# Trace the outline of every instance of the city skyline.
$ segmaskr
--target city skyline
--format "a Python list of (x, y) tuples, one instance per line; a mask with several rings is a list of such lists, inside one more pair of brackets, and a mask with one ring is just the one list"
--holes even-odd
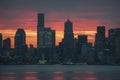
[(18, 28), (22, 28), (25, 30), (27, 38), (27, 44), (33, 44), (35, 48), (37, 45), (37, 37), (36, 39), (37, 33), (37, 27), (36, 29), (37, 23), (37, 13), (40, 12), (44, 12), (45, 14), (45, 25), (46, 27), (50, 27), (55, 30), (56, 30), (56, 44), (58, 45), (59, 41), (60, 43), (63, 37), (64, 25), (64, 23), (69, 17), (73, 23), (73, 30), (76, 38), (78, 34), (83, 34), (88, 35), (88, 41), (93, 43), (96, 31), (96, 27), (99, 26), (106, 26), (106, 34), (108, 33), (107, 31), (111, 28), (119, 28), (119, 20), (120, 22), (119, 15), (120, 11), (119, 10), (119, 1), (117, 0), (111, 1), (113, 0), (97, 0), (89, 1), (85, 0), (73, 1), (62, 1), (64, 0), (58, 1), (53, 0), (51, 1), (41, 1), (39, 0), (35, 1), (29, 0), (23, 1), (25, 0), (15, 1), (1, 0), (0, 3), (0, 32), (3, 33), (3, 39), (5, 39), (8, 37), (10, 37), (12, 44), (12, 48), (14, 44), (14, 37), (15, 33)]
[[(2, 40), (2, 33), (0, 33), (0, 56), (1, 60), (0, 64), (57, 64), (55, 63), (62, 64), (75, 64), (80, 63), (93, 64), (119, 64), (120, 56), (120, 34), (120, 28), (110, 28), (108, 31), (108, 37), (105, 36), (106, 27), (104, 26), (97, 26), (97, 32), (95, 35), (95, 40), (94, 45), (93, 47), (91, 42), (88, 42), (88, 35), (84, 34), (80, 34), (79, 33), (78, 38), (74, 38), (73, 27), (73, 22), (69, 19), (64, 22), (64, 37), (57, 47), (55, 44), (56, 40), (55, 37), (56, 33), (56, 31), (49, 27), (45, 27), (44, 14), (45, 13), (38, 13), (37, 17), (38, 17), (37, 21), (38, 25), (36, 26), (37, 28), (37, 48), (34, 47), (33, 44), (27, 44), (26, 41), (27, 38), (25, 30), (21, 28), (18, 28), (14, 37), (14, 44), (15, 48), (11, 48), (11, 39), (9, 38)], [(12, 60), (15, 60), (13, 63)], [(3, 43), (3, 48), (2, 46)], [(27, 46), (29, 45), (30, 47)]]

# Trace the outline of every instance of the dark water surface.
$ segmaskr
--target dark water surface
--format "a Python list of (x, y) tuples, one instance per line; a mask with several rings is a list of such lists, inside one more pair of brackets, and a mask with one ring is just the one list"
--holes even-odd
[(85, 65), (0, 65), (0, 80), (120, 80), (120, 66), (99, 66), (91, 65), (93, 66)]

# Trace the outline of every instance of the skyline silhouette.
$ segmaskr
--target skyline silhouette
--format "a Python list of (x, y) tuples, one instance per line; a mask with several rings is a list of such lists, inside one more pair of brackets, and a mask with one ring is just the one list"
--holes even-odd
[[(56, 31), (48, 27), (45, 27), (44, 14), (45, 13), (38, 13), (38, 22), (37, 20), (38, 25), (36, 26), (37, 28), (37, 40), (37, 48), (34, 47), (33, 44), (30, 44), (30, 49), (28, 46), (29, 44), (26, 43), (26, 38), (27, 40), (26, 33), (23, 28), (18, 28), (14, 37), (14, 42), (15, 48), (11, 48), (11, 40), (10, 38), (2, 39), (2, 33), (0, 33), (0, 52), (1, 64), (57, 64), (55, 63), (62, 64), (77, 64), (81, 63), (92, 64), (119, 64), (120, 56), (120, 28), (113, 28), (109, 29), (108, 33), (108, 37), (105, 36), (106, 28), (105, 26), (97, 26), (97, 32), (95, 35), (95, 40), (94, 45), (93, 47), (91, 42), (88, 42), (88, 35), (82, 34), (78, 34), (78, 38), (75, 38), (74, 35), (73, 30), (74, 24), (69, 18), (64, 24), (64, 36), (58, 46), (55, 45), (56, 39)], [(11, 61), (16, 60), (13, 62)]]
[[(94, 34), (91, 35), (95, 35), (92, 37), (93, 41), (90, 41), (88, 37), (90, 36), (91, 33), (91, 31), (90, 32), (88, 31), (87, 33), (86, 30), (83, 29), (81, 31), (79, 31), (77, 33), (74, 33), (74, 26), (73, 26), (73, 36), (74, 36), (74, 38), (78, 38), (79, 35), (87, 35), (87, 40), (88, 40), (88, 42), (92, 43), (93, 47), (95, 43), (95, 36), (96, 36), (97, 31), (98, 30), (97, 27), (101, 26), (100, 27), (103, 27), (104, 26), (105, 27), (105, 32), (104, 33), (105, 35), (104, 35), (107, 38), (109, 36), (109, 32), (108, 32), (110, 29), (117, 29), (117, 28), (110, 28), (107, 30), (106, 26), (103, 25), (102, 26), (99, 25), (96, 26), (96, 31), (95, 32), (93, 32)], [(27, 32), (30, 32), (24, 29), (24, 28), (18, 28), (18, 31), (19, 29), (24, 30), (25, 32), (24, 34), (25, 34), (26, 37), (25, 43), (29, 45), (33, 43), (29, 43), (29, 44), (27, 43), (27, 37), (29, 37), (27, 36)], [(62, 31), (63, 32), (63, 34), (61, 34), (63, 37), (61, 37), (61, 40), (56, 44), (57, 47), (64, 37), (64, 30), (65, 30), (65, 27), (64, 30)], [(35, 41), (34, 41), (36, 44), (33, 44), (33, 45), (36, 45), (38, 40), (37, 40), (37, 31), (35, 31), (35, 33), (36, 35), (35, 36), (36, 38), (35, 38)], [(0, 34), (2, 35), (2, 40), (9, 38), (11, 39), (9, 35), (5, 39), (3, 34), (4, 32), (3, 33), (1, 32)], [(15, 43), (13, 43), (11, 45), (12, 48), (16, 48), (14, 47), (15, 46)], [(56, 40), (55, 42), (57, 42), (57, 36), (55, 36)], [(51, 27), (46, 27), (46, 26), (44, 26), (47, 29), (47, 28), (51, 28)], [(38, 19), (42, 17), (40, 17), (38, 16)], [(69, 21), (69, 18), (67, 19), (65, 19)], [(41, 24), (39, 23), (39, 20), (38, 20), (38, 24)], [(34, 46), (35, 48), (37, 48), (37, 46)], [(40, 14), (43, 14), (44, 15), (44, 13), (40, 13)], [(31, 31), (32, 33), (31, 34), (35, 34)], [(10, 31), (7, 33), (12, 32)], [(74, 25), (74, 22), (73, 22), (73, 25)], [(15, 37), (16, 34), (13, 37)], [(46, 23), (42, 24), (43, 25)], [(57, 30), (55, 30), (57, 32)], [(56, 32), (55, 34), (57, 34)], [(63, 23), (64, 24), (64, 22)], [(118, 29), (120, 29), (118, 28)], [(39, 13), (38, 13), (39, 14)], [(43, 17), (44, 18), (44, 17)], [(45, 21), (45, 20), (44, 20)], [(36, 28), (37, 29), (37, 28)], [(17, 31), (16, 31), (17, 32)], [(93, 38), (94, 38), (94, 39)], [(32, 39), (31, 39), (32, 40)], [(14, 41), (15, 42), (15, 41)], [(14, 45), (14, 46), (13, 45)]]
[(13, 42), (14, 44), (14, 38), (13, 40), (16, 31), (18, 28), (22, 28), (26, 31), (27, 39), (27, 44), (28, 44), (32, 43), (36, 48), (37, 46), (36, 35), (37, 35), (36, 31), (37, 21), (37, 13), (40, 12), (44, 12), (45, 14), (45, 25), (46, 27), (50, 27), (54, 30), (56, 30), (57, 39), (56, 41), (56, 45), (58, 45), (60, 41), (61, 42), (63, 37), (64, 23), (69, 17), (74, 24), (73, 30), (76, 38), (79, 33), (88, 35), (88, 41), (90, 42), (94, 42), (94, 38), (96, 31), (96, 27), (100, 25), (102, 25), (106, 26), (106, 31), (107, 31), (111, 28), (119, 28), (120, 25), (119, 24), (120, 19), (119, 18), (120, 11), (119, 10), (120, 6), (119, 4), (120, 2), (117, 0), (96, 0), (90, 1), (86, 0), (68, 1), (61, 0), (59, 1), (51, 0), (53, 1), (46, 1), (35, 0), (37, 1), (28, 0), (24, 1), (24, 0), (17, 1), (1, 0), (0, 3), (0, 32), (4, 34), (3, 39), (9, 37), (11, 38), (12, 46), (13, 47), (14, 47)]

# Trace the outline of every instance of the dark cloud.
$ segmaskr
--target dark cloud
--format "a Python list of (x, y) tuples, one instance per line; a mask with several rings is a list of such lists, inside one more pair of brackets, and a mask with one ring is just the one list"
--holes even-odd
[[(104, 21), (108, 20), (112, 22), (117, 25), (117, 28), (119, 25), (120, 19), (120, 0), (0, 0), (0, 19), (3, 20), (4, 20), (4, 25), (9, 25), (16, 26), (12, 24), (14, 24), (18, 25), (18, 23), (21, 24), (26, 24), (23, 22), (21, 22), (23, 18), (23, 20), (26, 18), (34, 18), (34, 22), (37, 12), (44, 12), (47, 16), (49, 19), (49, 13), (54, 12), (58, 12), (56, 13), (62, 14), (56, 16), (52, 15), (53, 18), (60, 18), (64, 19), (70, 17), (70, 18), (74, 17), (79, 18), (85, 18), (90, 20), (91, 19), (99, 19)], [(58, 20), (54, 19), (55, 20), (47, 19), (50, 20), (46, 22), (53, 22), (51, 21), (57, 22), (61, 21), (57, 19)], [(16, 19), (20, 19), (21, 21), (15, 21)], [(33, 12), (35, 14), (30, 14)], [(104, 22), (103, 22), (104, 24), (106, 23)], [(26, 19), (25, 21), (27, 21)]]

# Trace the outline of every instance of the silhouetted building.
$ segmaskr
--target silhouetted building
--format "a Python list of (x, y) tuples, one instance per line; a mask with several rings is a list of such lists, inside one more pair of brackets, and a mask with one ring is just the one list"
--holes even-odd
[(7, 38), (3, 40), (3, 50), (5, 51), (10, 52), (11, 46), (11, 42), (10, 38)]
[(2, 33), (0, 33), (0, 54), (4, 53), (3, 52), (2, 47)]
[(74, 37), (73, 28), (73, 24), (69, 19), (65, 22), (64, 29), (64, 41), (63, 39), (64, 43), (64, 52), (66, 59), (67, 62), (72, 62), (73, 56), (74, 58), (73, 54), (74, 56)]
[[(78, 40), (76, 46), (76, 57), (78, 61), (78, 62), (83, 61), (82, 59), (84, 58), (82, 57), (86, 55), (85, 50), (86, 50), (88, 45), (86, 44), (88, 44), (87, 39), (87, 35), (78, 35)], [(85, 61), (85, 60), (84, 59), (84, 61)]]
[(37, 48), (43, 48), (44, 44), (44, 37), (43, 39), (44, 35), (44, 14), (42, 13), (38, 13), (38, 20), (37, 24), (38, 22), (37, 29)]
[(38, 13), (38, 25), (36, 26), (44, 28), (44, 13)]
[(120, 51), (119, 53), (120, 48), (119, 50), (120, 46), (119, 44), (120, 32), (120, 28), (113, 28), (115, 29), (110, 29), (108, 34), (109, 46), (110, 51), (114, 59), (114, 61), (115, 61), (120, 58), (119, 56), (120, 54), (119, 55)]
[(116, 49), (116, 59), (117, 63), (120, 63), (120, 33), (118, 37), (116, 37), (115, 45)]
[(106, 46), (106, 42), (105, 44), (106, 40), (105, 35), (105, 26), (98, 26), (97, 28), (97, 32), (95, 36), (95, 52), (96, 58), (95, 56), (96, 60), (96, 61), (100, 62), (102, 59), (103, 53), (104, 55), (104, 50)]
[(15, 39), (14, 43), (15, 51), (15, 54), (18, 56), (24, 57), (23, 56), (25, 57), (27, 50), (26, 39), (26, 35), (24, 29), (19, 28), (16, 32), (15, 37), (14, 41)]
[(44, 42), (43, 47), (45, 50), (44, 54), (45, 52), (45, 58), (46, 58), (48, 62), (53, 62), (54, 60), (55, 46), (55, 30), (53, 30), (50, 28), (44, 28), (44, 37), (43, 38)]
[(59, 63), (63, 64), (65, 60), (64, 47), (64, 45), (63, 38), (61, 42), (60, 42), (58, 47), (56, 51), (58, 51), (56, 53)]
[(39, 56), (39, 59), (42, 59), (43, 54), (45, 58), (48, 62), (52, 62), (53, 61), (55, 46), (55, 30), (53, 30), (50, 28), (45, 28), (44, 25), (44, 14), (43, 13), (39, 13), (38, 15), (38, 19), (37, 32), (37, 49), (38, 51), (37, 52)]
[(87, 44), (87, 35), (78, 35), (78, 42), (81, 44)]

